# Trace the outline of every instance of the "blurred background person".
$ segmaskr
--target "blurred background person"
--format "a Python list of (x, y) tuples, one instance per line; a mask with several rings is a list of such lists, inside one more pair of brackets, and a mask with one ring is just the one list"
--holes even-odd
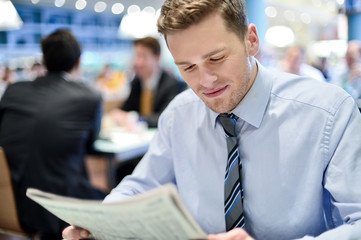
[(30, 69), (29, 80), (34, 80), (39, 77), (47, 75), (46, 74), (46, 69), (43, 64), (37, 62), (33, 63), (33, 64)]
[(157, 127), (158, 119), (161, 113), (175, 96), (185, 88), (185, 84), (179, 81), (169, 73), (160, 67), (160, 58), (161, 50), (160, 45), (157, 39), (150, 37), (145, 37), (134, 41), (134, 50), (135, 54), (134, 59), (134, 66), (135, 76), (131, 83), (131, 88), (129, 96), (121, 108), (113, 110), (111, 113), (112, 118), (116, 120), (116, 122), (123, 126), (132, 128), (133, 121), (129, 114), (130, 111), (136, 111), (145, 121), (149, 127)]
[(329, 66), (328, 61), (329, 61), (327, 57), (319, 57), (317, 63), (316, 62), (315, 67), (319, 70), (320, 70), (324, 77), (327, 82), (329, 82), (332, 74), (331, 70)]
[(82, 83), (78, 81), (81, 50), (77, 40), (68, 30), (58, 30), (41, 40), (44, 63), (48, 71), (47, 75), (31, 81), (20, 82), (10, 85), (6, 91), (0, 103), (0, 144), (4, 149), (10, 169), (20, 223), (25, 231), (38, 233), (42, 239), (61, 239), (61, 231), (67, 224), (63, 222), (31, 200), (25, 196), (26, 188), (31, 187), (67, 196), (90, 199), (102, 199), (105, 194), (91, 186), (85, 169), (84, 158), (87, 151), (91, 149), (93, 141), (97, 136), (100, 128), (101, 108), (101, 96)]
[(46, 75), (46, 69), (44, 65), (38, 62), (33, 62), (29, 67), (27, 64), (17, 68), (16, 75), (17, 73), (17, 81), (32, 81), (39, 77)]
[(2, 96), (8, 85), (7, 82), (6, 82), (3, 80), (5, 72), (5, 66), (3, 66), (0, 62), (0, 100)]
[(297, 75), (310, 77), (321, 81), (325, 81), (325, 79), (322, 73), (317, 69), (313, 67), (305, 62), (305, 52), (303, 48), (295, 46), (294, 46), (287, 48), (284, 58), (282, 59), (280, 68), (284, 71), (295, 74)]
[(341, 67), (341, 69), (335, 72), (334, 76), (331, 81), (331, 83), (335, 84), (341, 87), (345, 90), (356, 100), (361, 98), (361, 42), (357, 40), (353, 40), (348, 43), (347, 50), (345, 56), (345, 65)]
[(16, 75), (13, 71), (13, 70), (8, 67), (4, 67), (0, 66), (0, 99), (9, 85), (13, 84), (16, 79)]

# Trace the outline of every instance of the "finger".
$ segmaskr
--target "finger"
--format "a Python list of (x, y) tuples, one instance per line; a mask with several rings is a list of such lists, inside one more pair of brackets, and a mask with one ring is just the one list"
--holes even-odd
[(208, 240), (217, 240), (226, 239), (227, 235), (227, 233), (222, 233), (218, 234), (209, 234), (208, 236)]
[(243, 229), (239, 228), (236, 228), (228, 232), (217, 234), (212, 234), (208, 235), (208, 240), (239, 240), (252, 239)]
[(77, 240), (81, 239), (86, 238), (89, 236), (89, 232), (84, 229), (73, 227), (75, 226), (70, 226), (66, 228), (65, 228), (62, 233), (63, 238), (69, 240)]

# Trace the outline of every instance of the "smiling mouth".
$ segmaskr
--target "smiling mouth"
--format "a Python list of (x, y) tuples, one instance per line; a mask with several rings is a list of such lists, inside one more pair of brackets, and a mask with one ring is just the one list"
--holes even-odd
[(224, 92), (227, 88), (229, 86), (224, 86), (226, 87), (219, 88), (205, 92), (204, 93), (205, 96), (209, 98), (214, 98), (219, 96), (224, 93)]

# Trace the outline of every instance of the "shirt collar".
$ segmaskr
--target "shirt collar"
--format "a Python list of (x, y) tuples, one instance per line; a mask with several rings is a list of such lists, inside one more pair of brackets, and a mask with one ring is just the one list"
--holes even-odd
[(64, 80), (69, 81), (70, 81), (71, 77), (71, 75), (67, 72), (63, 71), (62, 73), (61, 71), (61, 76)]
[(66, 81), (71, 81), (71, 74), (67, 73), (69, 72), (62, 71), (60, 72), (47, 72), (47, 74), (45, 75), (52, 77), (57, 76), (55, 77), (59, 77)]
[[(264, 116), (265, 111), (269, 101), (272, 87), (272, 81), (268, 79), (272, 76), (268, 76), (265, 68), (256, 60), (258, 71), (256, 78), (251, 88), (247, 94), (239, 104), (232, 112), (236, 115), (241, 119), (255, 127), (259, 128)], [(211, 120), (214, 124), (214, 127), (216, 127), (217, 118), (219, 114), (209, 109), (209, 115)]]
[(158, 84), (158, 83), (160, 79), (161, 72), (159, 68), (156, 68), (153, 72), (152, 76), (148, 79), (147, 80), (142, 82), (144, 84), (143, 87), (146, 88), (154, 90)]

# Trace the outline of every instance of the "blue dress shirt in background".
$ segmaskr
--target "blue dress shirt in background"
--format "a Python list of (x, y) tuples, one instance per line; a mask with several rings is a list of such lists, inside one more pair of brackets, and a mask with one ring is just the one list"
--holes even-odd
[[(265, 69), (258, 62), (258, 75), (251, 89), (242, 101), (233, 112), (240, 118), (237, 123), (239, 148), (243, 164), (242, 177), (244, 185), (244, 207), (247, 232), (257, 239), (289, 239), (302, 238), (306, 239), (318, 236), (319, 239), (361, 239), (361, 116), (352, 98), (338, 87), (311, 79)], [(224, 177), (227, 158), (227, 150), (225, 134), (217, 118), (218, 114), (210, 110), (190, 89), (176, 97), (159, 119), (159, 129), (150, 146), (149, 150), (132, 175), (125, 178), (106, 198), (105, 202), (117, 201), (149, 190), (170, 182), (175, 183), (183, 201), (195, 219), (207, 233), (225, 232), (224, 205)]]

